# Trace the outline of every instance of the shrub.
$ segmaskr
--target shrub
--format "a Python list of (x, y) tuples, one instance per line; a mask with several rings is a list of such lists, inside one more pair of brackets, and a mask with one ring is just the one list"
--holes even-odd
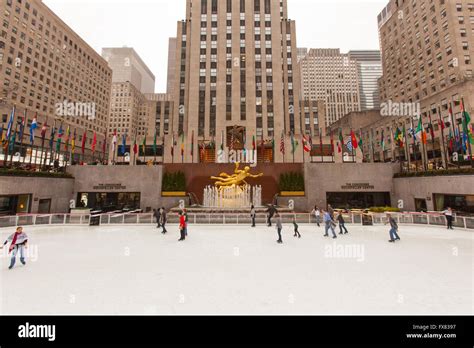
[(369, 211), (375, 213), (381, 213), (392, 212), (397, 213), (395, 212), (400, 212), (402, 211), (398, 208), (388, 207), (373, 207), (369, 208)]
[(44, 172), (28, 171), (20, 169), (14, 168), (16, 169), (0, 169), (0, 176), (23, 177), (27, 177), (50, 178), (59, 178), (72, 179), (73, 177), (71, 174), (67, 173), (58, 173)]
[(458, 168), (460, 169), (445, 170), (441, 170), (422, 172), (399, 173), (395, 174), (393, 178), (400, 178), (421, 177), (427, 177), (446, 176), (469, 175), (474, 175), (474, 169), (472, 168)]
[(178, 172), (172, 173), (165, 173), (163, 176), (162, 187), (162, 191), (165, 192), (181, 192), (186, 191), (186, 184), (185, 175), (183, 172), (179, 171)]
[(281, 174), (280, 176), (279, 187), (280, 191), (305, 191), (305, 187), (304, 176), (302, 173), (294, 172), (288, 172), (290, 173)]

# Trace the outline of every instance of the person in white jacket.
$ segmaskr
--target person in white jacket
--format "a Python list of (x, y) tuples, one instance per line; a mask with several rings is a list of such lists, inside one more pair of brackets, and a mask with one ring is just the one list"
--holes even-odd
[(19, 251), (20, 253), (20, 262), (24, 265), (26, 264), (24, 254), (24, 249), (27, 248), (28, 237), (23, 231), (23, 227), (17, 227), (16, 232), (8, 237), (8, 238), (0, 248), (1, 250), (9, 242), (11, 242), (9, 249), (9, 253), (13, 252), (9, 269), (13, 268), (16, 262), (16, 256)]

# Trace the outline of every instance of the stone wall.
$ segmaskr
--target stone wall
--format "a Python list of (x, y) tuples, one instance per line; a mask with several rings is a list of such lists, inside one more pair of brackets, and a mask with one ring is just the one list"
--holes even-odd
[[(76, 198), (78, 193), (85, 192), (141, 192), (141, 208), (144, 212), (149, 208), (154, 209), (162, 206), (161, 194), (163, 166), (157, 166), (150, 167), (146, 166), (74, 166), (68, 168), (68, 172), (72, 174), (75, 178), (74, 187), (74, 198)], [(96, 187), (101, 184), (106, 185), (118, 185), (123, 186), (123, 188), (111, 190), (106, 190)]]
[(45, 178), (21, 177), (0, 176), (0, 195), (11, 195), (32, 194), (31, 213), (35, 214), (38, 213), (39, 200), (44, 199), (51, 199), (51, 213), (67, 213), (69, 210), (69, 201), (74, 198), (74, 179)]
[[(394, 196), (396, 200), (403, 200), (404, 206), (404, 210), (415, 211), (415, 199), (425, 199), (427, 204), (428, 211), (435, 211), (434, 194), (459, 195), (474, 195), (474, 175), (470, 175), (468, 176), (447, 176), (429, 177), (407, 178), (400, 178), (394, 179)], [(438, 210), (442, 210), (438, 206)]]

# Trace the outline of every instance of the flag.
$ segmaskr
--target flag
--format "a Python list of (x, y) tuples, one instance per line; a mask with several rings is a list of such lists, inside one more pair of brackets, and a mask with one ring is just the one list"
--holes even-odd
[(43, 142), (45, 139), (48, 126), (47, 124), (47, 120), (46, 120), (42, 127), (41, 132), (41, 136)]
[(32, 121), (30, 128), (30, 143), (33, 144), (34, 144), (34, 134), (35, 128), (36, 130), (38, 126), (37, 123), (37, 115), (35, 115)]
[(10, 118), (8, 124), (7, 123), (7, 127), (6, 138), (8, 142), (10, 139), (13, 127), (13, 122), (15, 115), (15, 106), (14, 106), (11, 112)]
[(74, 154), (75, 152), (75, 148), (76, 134), (76, 130), (75, 128), (71, 142), (71, 153)]
[(417, 139), (417, 133), (415, 129), (411, 128), (410, 127), (409, 132), (413, 138), (414, 139), (414, 143), (416, 143)]
[(63, 134), (64, 135), (63, 125), (61, 122), (60, 127), (58, 131), (58, 137), (61, 138), (62, 138)]
[(5, 136), (3, 128), (4, 128), (4, 124), (2, 122), (2, 125), (0, 129), (0, 140), (2, 144), (3, 144), (5, 140)]
[(252, 146), (254, 152), (256, 149), (256, 138), (254, 134), (252, 141)]
[(183, 131), (181, 134), (181, 156), (184, 156), (185, 152), (185, 136)]
[(220, 146), (221, 151), (224, 151), (224, 131), (222, 131), (221, 136), (221, 148)]
[(358, 144), (356, 136), (354, 131), (352, 129), (351, 132), (351, 143), (353, 150), (356, 150), (358, 148)]
[(146, 136), (143, 137), (142, 146), (142, 152), (143, 156), (146, 156)]
[(14, 147), (16, 140), (16, 131), (11, 137), (9, 143), (9, 152), (13, 152), (14, 151)]
[(120, 150), (121, 155), (125, 155), (126, 149), (126, 133), (122, 135), (122, 142)]
[(26, 112), (25, 110), (25, 115), (21, 118), (20, 125), (20, 134), (19, 138), (22, 143), (23, 139), (24, 131), (26, 124)]
[(81, 145), (82, 154), (86, 153), (85, 152), (85, 148), (87, 139), (87, 130), (84, 130), (82, 141), (82, 147)]
[(422, 132), (422, 137), (421, 139), (423, 140), (421, 140), (424, 145), (428, 144), (427, 143), (427, 132), (423, 131)]
[(51, 151), (53, 150), (53, 146), (55, 139), (56, 131), (56, 127), (52, 127), (51, 130), (49, 142), (50, 149)]
[(446, 128), (446, 126), (441, 114), (440, 113), (439, 125), (442, 131), (444, 131)]
[(117, 147), (118, 139), (117, 135), (117, 131), (115, 128), (114, 131), (112, 139), (112, 144), (111, 142), (113, 157), (115, 158), (116, 151)]
[(451, 129), (450, 128), (448, 138), (449, 144), (449, 148), (451, 152), (454, 150), (454, 137)]
[(285, 154), (285, 139), (284, 132), (282, 132), (281, 137), (280, 147), (280, 151), (284, 156)]
[(311, 152), (311, 149), (309, 145), (308, 139), (307, 139), (306, 135), (303, 135), (302, 138), (303, 144), (303, 148), (304, 152), (308, 152), (307, 153)]
[(397, 128), (394, 136), (394, 140), (398, 147), (403, 148), (403, 136), (402, 132), (398, 126)]
[(194, 129), (192, 132), (191, 146), (191, 150), (190, 152), (192, 157), (194, 157)]
[(61, 137), (60, 133), (58, 133), (58, 136), (56, 144), (56, 152), (60, 152), (60, 149), (62, 141), (62, 135)]
[(92, 152), (95, 153), (97, 142), (97, 136), (96, 132), (94, 132), (93, 137), (92, 148)]
[(65, 144), (65, 150), (67, 151), (69, 146), (70, 134), (70, 128), (69, 124), (66, 131)]
[(155, 129), (154, 139), (153, 144), (153, 151), (155, 157), (157, 154), (157, 130)]
[(469, 126), (471, 122), (471, 118), (469, 113), (467, 111), (464, 106), (464, 100), (462, 99), (460, 104), (462, 116), (463, 116), (463, 131), (466, 135), (466, 143), (467, 141), (471, 144), (474, 144), (474, 139), (473, 134)]
[(423, 131), (423, 127), (422, 118), (423, 117), (419, 116), (419, 121), (418, 125), (416, 129), (416, 132), (417, 134)]
[(385, 139), (384, 130), (382, 130), (381, 137), (381, 143), (382, 151), (385, 151)]
[(340, 127), (339, 132), (339, 140), (342, 144), (344, 142), (343, 133), (342, 135), (342, 130)]
[(332, 154), (334, 157), (335, 150), (334, 141), (334, 137), (332, 131), (331, 132), (330, 136), (331, 148)]
[(338, 140), (337, 145), (338, 149), (338, 153), (342, 153), (342, 147), (340, 142)]
[(137, 154), (139, 150), (138, 148), (137, 139), (137, 135), (135, 134), (133, 147), (133, 151), (135, 155)]
[(346, 146), (349, 152), (353, 152), (354, 150), (353, 144), (353, 140), (352, 137), (346, 141)]
[(360, 129), (359, 139), (358, 146), (361, 150), (363, 153), (363, 141), (362, 130)]

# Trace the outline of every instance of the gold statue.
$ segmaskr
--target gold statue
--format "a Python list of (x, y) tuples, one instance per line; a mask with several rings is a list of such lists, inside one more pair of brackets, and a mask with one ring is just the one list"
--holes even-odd
[(220, 188), (233, 187), (237, 186), (242, 187), (249, 184), (245, 180), (248, 178), (256, 178), (261, 177), (265, 174), (261, 173), (256, 175), (250, 174), (250, 168), (251, 167), (247, 166), (242, 170), (239, 169), (241, 163), (236, 163), (235, 166), (234, 174), (230, 175), (226, 173), (222, 173), (217, 177), (211, 177), (212, 180), (216, 180), (215, 186)]

